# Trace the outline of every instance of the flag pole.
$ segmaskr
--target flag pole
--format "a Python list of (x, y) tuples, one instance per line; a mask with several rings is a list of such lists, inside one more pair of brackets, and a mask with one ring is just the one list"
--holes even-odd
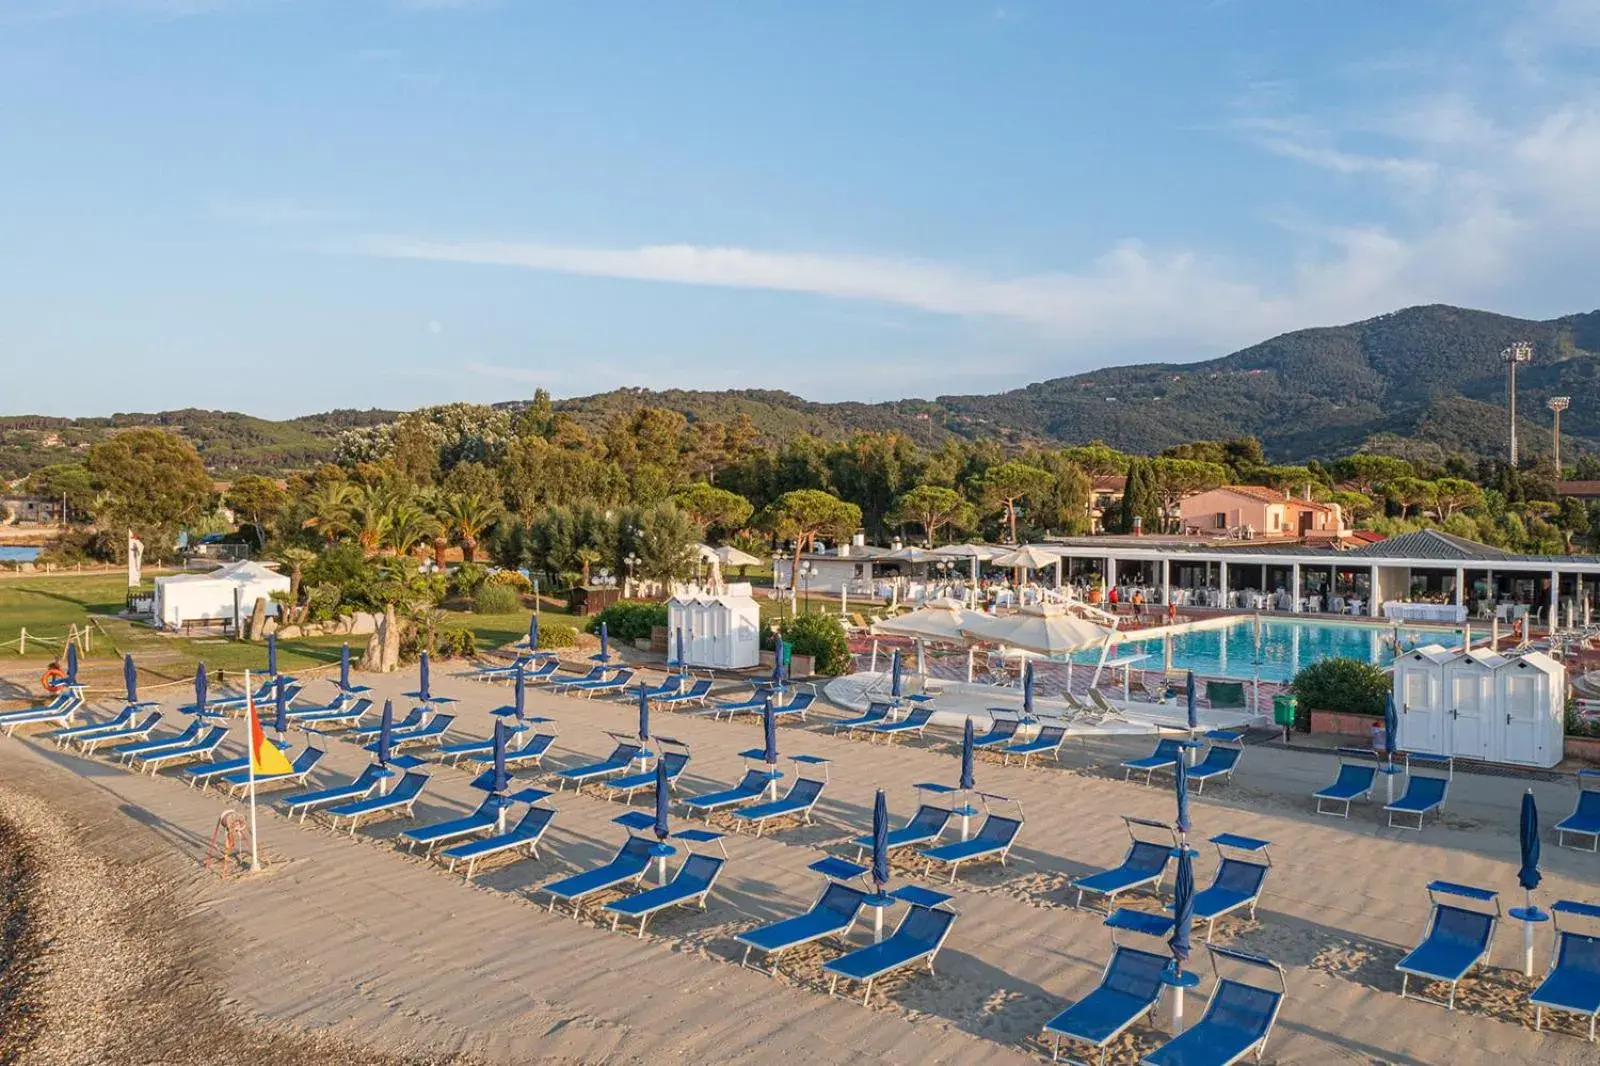
[(247, 718), (247, 754), (251, 855), (251, 872), (260, 871), (259, 853), (257, 842), (257, 825), (256, 792), (254, 767), (256, 758), (255, 747), (255, 733), (258, 725), (253, 699), (252, 683), (250, 673), (247, 668), (244, 679), (248, 713)]

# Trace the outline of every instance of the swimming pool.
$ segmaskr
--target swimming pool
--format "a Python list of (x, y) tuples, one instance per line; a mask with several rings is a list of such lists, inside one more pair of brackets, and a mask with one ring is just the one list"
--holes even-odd
[[(1259, 651), (1254, 638), (1254, 619), (1245, 617), (1227, 626), (1193, 630), (1173, 636), (1127, 634), (1111, 652), (1116, 659), (1142, 653), (1150, 657), (1138, 666), (1159, 670), (1166, 662), (1170, 644), (1171, 668), (1178, 671), (1191, 670), (1200, 676), (1287, 682), (1303, 667), (1324, 659), (1344, 656), (1387, 667), (1394, 657), (1393, 625), (1262, 619)], [(1449, 630), (1401, 627), (1400, 636), (1402, 647), (1452, 642)], [(1073, 662), (1094, 664), (1101, 657), (1097, 648), (1074, 655)]]
[(41, 549), (33, 546), (0, 546), (0, 562), (33, 562), (40, 553)]

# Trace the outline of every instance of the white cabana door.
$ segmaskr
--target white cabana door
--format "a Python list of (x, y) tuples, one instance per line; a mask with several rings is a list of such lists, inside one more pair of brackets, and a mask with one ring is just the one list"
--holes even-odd
[(1445, 705), (1443, 669), (1439, 661), (1431, 655), (1412, 653), (1397, 661), (1396, 668), (1400, 713), (1399, 745), (1402, 750), (1427, 754), (1445, 754), (1445, 723), (1448, 709)]
[(1474, 662), (1454, 663), (1448, 672), (1451, 692), (1450, 753), (1455, 756), (1481, 760), (1491, 758), (1493, 754), (1489, 744), (1495, 705), (1493, 673)]
[(1500, 759), (1506, 762), (1528, 765), (1543, 765), (1540, 748), (1548, 715), (1547, 676), (1540, 671), (1524, 667), (1520, 664), (1502, 671), (1501, 708), (1503, 715)]

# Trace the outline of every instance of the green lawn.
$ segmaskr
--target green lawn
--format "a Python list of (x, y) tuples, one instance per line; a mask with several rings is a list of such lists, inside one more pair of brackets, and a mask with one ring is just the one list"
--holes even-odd
[[(0, 580), (0, 645), (0, 665), (19, 659), (14, 643), (23, 627), (31, 634), (26, 659), (42, 663), (60, 653), (60, 642), (71, 626), (84, 626), (94, 619), (87, 661), (129, 654), (158, 672), (181, 675), (202, 660), (213, 670), (265, 669), (265, 647), (216, 637), (177, 638), (160, 635), (149, 628), (114, 617), (124, 606), (127, 589), (125, 577), (114, 575), (52, 576)], [(326, 636), (279, 642), (279, 667), (286, 672), (337, 664), (342, 643), (349, 640), (358, 655), (367, 637)], [(462, 611), (449, 611), (445, 626), (465, 625), (474, 632), (480, 650), (510, 643), (526, 634), (531, 610), (504, 615), (478, 615)], [(546, 608), (541, 615), (547, 621), (578, 626), (580, 619)], [(56, 643), (37, 643), (36, 637), (44, 637)]]

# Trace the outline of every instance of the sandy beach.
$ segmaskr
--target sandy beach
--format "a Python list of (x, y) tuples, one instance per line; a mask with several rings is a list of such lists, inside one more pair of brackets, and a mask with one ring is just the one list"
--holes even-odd
[[(1108, 766), (1149, 749), (1149, 740), (1074, 742), (1057, 766), (1019, 767), (979, 758), (978, 788), (1020, 800), (1028, 820), (1009, 862), (963, 868), (951, 905), (961, 914), (933, 972), (908, 971), (880, 984), (872, 1006), (829, 996), (819, 963), (840, 951), (833, 943), (784, 955), (780, 976), (741, 967), (735, 933), (808, 907), (821, 882), (806, 866), (826, 854), (855, 856), (848, 839), (868, 830), (874, 788), (886, 788), (897, 824), (914, 809), (913, 781), (955, 782), (959, 736), (952, 730), (896, 745), (835, 738), (826, 724), (840, 713), (827, 708), (781, 730), (781, 750), (832, 760), (816, 824), (726, 838), (730, 862), (706, 911), (681, 910), (656, 917), (643, 938), (612, 932), (591, 904), (582, 920), (548, 912), (539, 885), (604, 860), (623, 838), (618, 805), (592, 793), (563, 792), (540, 858), (488, 867), (471, 883), (393, 845), (404, 819), (376, 821), (355, 836), (285, 819), (264, 798), (259, 831), (269, 870), (227, 880), (202, 865), (219, 813), (242, 805), (175, 779), (136, 775), (22, 735), (0, 742), (0, 853), (6, 874), (3, 1006), (13, 1022), (0, 1039), (0, 1062), (452, 1062), (473, 1063), (794, 1062), (977, 1063), (1049, 1060), (1041, 1024), (1095, 985), (1109, 949), (1102, 909), (1073, 909), (1070, 878), (1119, 862), (1127, 842), (1121, 815), (1170, 819), (1171, 790), (1125, 782)], [(1373, 806), (1358, 805), (1350, 821), (1315, 817), (1307, 794), (1333, 778), (1334, 761), (1320, 753), (1251, 747), (1235, 781), (1193, 801), (1201, 887), (1216, 867), (1206, 837), (1226, 831), (1272, 840), (1273, 868), (1257, 918), (1219, 921), (1216, 942), (1270, 955), (1288, 969), (1288, 999), (1264, 1061), (1282, 1063), (1594, 1063), (1596, 1051), (1566, 1018), (1555, 1033), (1534, 1034), (1517, 924), (1502, 924), (1489, 969), (1464, 981), (1457, 1011), (1401, 998), (1394, 963), (1421, 935), (1428, 913), (1425, 882), (1437, 877), (1500, 890), (1505, 907), (1518, 906), (1516, 801), (1531, 785), (1547, 827), (1571, 809), (1571, 782), (1458, 774), (1444, 821), (1419, 833), (1387, 829)], [(719, 722), (658, 711), (653, 731), (686, 742), (694, 753), (678, 795), (733, 783), (743, 770), (738, 752), (760, 743), (759, 721)], [(529, 690), (529, 709), (561, 724), (549, 770), (594, 760), (638, 720), (633, 704), (569, 699)], [(510, 692), (434, 670), (434, 691), (460, 698), (453, 736), (484, 736)], [(1547, 843), (1540, 900), (1596, 899), (1600, 860)], [(434, 765), (415, 823), (457, 816), (478, 805), (469, 772)], [(355, 774), (369, 759), (354, 743), (332, 741), (314, 784)], [(1139, 1025), (1120, 1042), (1112, 1061), (1129, 1064), (1164, 1040), (1165, 1004), (1153, 1026)], [(414, 671), (364, 678), (380, 700), (416, 688)], [(1197, 1019), (1211, 980), (1198, 930), (1193, 965), (1206, 976), (1186, 1015)], [(895, 876), (922, 884), (920, 865), (898, 861)], [(322, 703), (333, 686), (312, 680), (307, 698)], [(1541, 973), (1551, 943), (1545, 926), (1536, 944)], [(225, 755), (243, 751), (238, 722)]]

